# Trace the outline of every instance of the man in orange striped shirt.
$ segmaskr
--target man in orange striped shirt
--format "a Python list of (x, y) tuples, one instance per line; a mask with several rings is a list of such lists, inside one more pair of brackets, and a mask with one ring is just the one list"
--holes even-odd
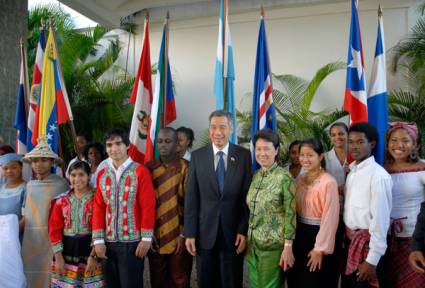
[(149, 255), (149, 261), (151, 280), (151, 286), (154, 288), (162, 288), (167, 287), (184, 288), (189, 287), (192, 262), (192, 257), (187, 251), (184, 244), (183, 231), (184, 200), (185, 188), (188, 175), (188, 170), (189, 162), (183, 159), (180, 159), (177, 153), (177, 136), (176, 132), (173, 128), (167, 127), (160, 130), (157, 140), (158, 150), (161, 157), (146, 164), (151, 173), (155, 191), (156, 203), (156, 217), (153, 248)]

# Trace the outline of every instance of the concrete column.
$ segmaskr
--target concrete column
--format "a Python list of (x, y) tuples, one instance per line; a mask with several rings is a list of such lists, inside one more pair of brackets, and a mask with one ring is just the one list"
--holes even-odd
[(6, 143), (15, 146), (16, 134), (16, 130), (13, 128), (15, 115), (19, 78), (20, 62), (19, 41), (20, 37), (27, 38), (28, 0), (0, 0), (0, 33), (1, 37), (0, 46), (0, 134), (4, 139)]

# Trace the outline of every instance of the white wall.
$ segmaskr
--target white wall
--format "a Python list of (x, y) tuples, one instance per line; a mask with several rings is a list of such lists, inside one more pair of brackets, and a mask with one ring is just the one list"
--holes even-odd
[[(279, 74), (293, 74), (309, 80), (322, 65), (338, 60), (346, 61), (347, 56), (350, 16), (350, 0), (345, 3), (327, 4), (296, 8), (273, 8), (265, 11), (266, 26), (272, 72)], [(183, 125), (193, 128), (197, 134), (207, 127), (208, 114), (214, 110), (215, 101), (213, 93), (214, 66), (217, 41), (218, 19), (214, 17), (173, 22), (171, 14), (169, 54), (176, 91), (177, 120), (172, 126), (177, 127)], [(230, 14), (229, 19), (233, 41), (234, 57), (236, 73), (235, 90), (237, 109), (249, 111), (252, 100), (247, 94), (253, 90), (253, 80), (259, 21), (259, 11), (253, 11), (248, 13)], [(405, 37), (417, 18), (416, 5), (419, 1), (409, 0), (380, 0), (384, 12), (385, 42), (387, 50), (395, 45), (401, 38)], [(367, 77), (368, 80), (374, 54), (376, 40), (378, 0), (359, 0), (359, 11)], [(313, 110), (332, 109), (342, 106), (345, 87), (345, 70), (333, 74), (324, 81), (313, 103)], [(163, 23), (151, 23), (150, 35), (152, 64), (157, 62)], [(142, 35), (138, 34), (130, 44), (129, 71), (133, 73), (137, 67), (140, 55)], [(400, 85), (393, 75), (388, 75), (389, 90)], [(124, 66), (127, 50), (127, 43), (124, 43), (120, 64)], [(127, 42), (128, 36), (123, 35), (122, 40)], [(143, 27), (138, 28), (143, 32)]]

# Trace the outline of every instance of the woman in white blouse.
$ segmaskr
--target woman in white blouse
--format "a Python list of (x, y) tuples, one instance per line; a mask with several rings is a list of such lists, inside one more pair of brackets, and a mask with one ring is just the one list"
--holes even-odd
[(336, 122), (330, 126), (329, 133), (333, 147), (331, 150), (325, 153), (326, 171), (336, 179), (338, 185), (338, 189), (340, 205), (340, 219), (338, 228), (335, 239), (334, 259), (335, 263), (333, 266), (334, 270), (333, 277), (333, 287), (338, 287), (341, 268), (339, 264), (342, 263), (342, 245), (345, 228), (344, 223), (342, 219), (344, 203), (344, 189), (346, 177), (349, 169), (347, 160), (348, 142), (348, 128), (346, 124), (342, 122)]
[(411, 239), (417, 219), (421, 204), (425, 199), (425, 163), (420, 162), (418, 157), (417, 150), (418, 129), (416, 124), (412, 122), (395, 122), (390, 124), (390, 129), (387, 135), (387, 151), (385, 168), (390, 174), (393, 180), (391, 220), (390, 239), (387, 250), (386, 263), (386, 272), (388, 284), (392, 287), (400, 288), (425, 287), (425, 275), (414, 272), (412, 268), (408, 265), (408, 259), (411, 249)]

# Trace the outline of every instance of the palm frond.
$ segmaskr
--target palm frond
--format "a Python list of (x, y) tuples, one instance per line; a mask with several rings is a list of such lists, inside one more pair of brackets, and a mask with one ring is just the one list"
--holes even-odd
[(297, 76), (288, 74), (282, 75), (273, 75), (273, 83), (274, 87), (273, 94), (273, 99), (278, 109), (283, 112), (286, 111), (293, 111), (295, 107), (298, 107), (301, 102), (306, 89), (308, 85), (307, 81)]
[(324, 66), (318, 70), (313, 78), (310, 82), (305, 92), (301, 106), (301, 109), (304, 114), (307, 113), (310, 109), (311, 104), (316, 93), (320, 85), (327, 76), (336, 71), (340, 70), (345, 69), (346, 65), (343, 61), (337, 61), (335, 62), (329, 63)]
[(391, 49), (390, 52), (392, 56), (391, 68), (393, 72), (397, 72), (399, 64), (407, 61), (414, 71), (418, 70), (424, 67), (425, 59), (425, 18), (420, 18), (417, 22), (412, 29), (411, 34), (407, 38), (400, 40), (398, 44)]
[(397, 91), (393, 91), (389, 94), (388, 101), (388, 105), (390, 117), (393, 120), (413, 121), (417, 123), (421, 126), (424, 122), (423, 120), (425, 116), (425, 100), (421, 97), (410, 92), (406, 91), (399, 90)]
[(107, 71), (115, 62), (119, 56), (120, 48), (118, 39), (114, 40), (110, 40), (110, 45), (104, 54), (99, 58), (95, 60), (86, 63), (79, 66), (77, 71), (82, 74), (87, 72), (93, 79), (97, 79)]
[(209, 133), (208, 129), (205, 129), (201, 131), (199, 136), (197, 136), (197, 139), (194, 146), (194, 150), (198, 149), (207, 145), (211, 143), (211, 141), (209, 137)]
[[(320, 139), (324, 142), (325, 147), (330, 147), (330, 141), (326, 127), (347, 114), (341, 110), (314, 112), (310, 111), (310, 105), (319, 86), (327, 76), (336, 71), (345, 68), (345, 63), (338, 61), (326, 65), (319, 69), (312, 80), (309, 82), (295, 75), (273, 75), (273, 99), (277, 116), (277, 127), (281, 142), (281, 147), (288, 147), (291, 142), (295, 140), (301, 140), (313, 137)], [(243, 113), (238, 111), (237, 115), (240, 126), (240, 132), (239, 139), (245, 142), (249, 142), (250, 127), (252, 122), (251, 113)], [(280, 149), (280, 153), (281, 159), (288, 159), (287, 149)]]

